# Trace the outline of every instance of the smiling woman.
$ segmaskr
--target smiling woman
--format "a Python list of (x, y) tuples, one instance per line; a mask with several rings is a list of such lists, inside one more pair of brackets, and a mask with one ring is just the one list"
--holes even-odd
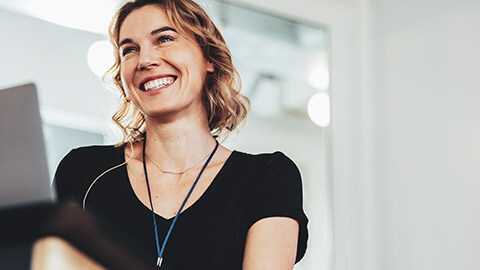
[(215, 139), (219, 136), (225, 136), (243, 121), (247, 113), (248, 101), (240, 92), (238, 74), (233, 66), (230, 53), (219, 31), (202, 8), (192, 1), (165, 0), (161, 1), (132, 1), (122, 6), (113, 19), (110, 30), (111, 39), (116, 51), (116, 62), (110, 70), (125, 101), (112, 119), (124, 130), (124, 139), (115, 146), (93, 146), (74, 149), (63, 159), (57, 170), (55, 181), (59, 200), (77, 203), (90, 213), (110, 223), (113, 229), (124, 233), (138, 251), (162, 269), (289, 269), (304, 256), (307, 239), (307, 221), (302, 204), (302, 184), (298, 169), (290, 159), (280, 152), (253, 155), (227, 149)]
[[(232, 63), (231, 54), (220, 32), (202, 8), (192, 1), (146, 1), (129, 2), (118, 11), (110, 26), (110, 33), (112, 44), (117, 51), (115, 63), (108, 73), (113, 75), (115, 84), (121, 91), (123, 96), (127, 97), (126, 90), (123, 86), (120, 70), (123, 63), (122, 58), (127, 58), (127, 54), (139, 48), (134, 46), (133, 40), (129, 37), (120, 39), (120, 27), (132, 10), (148, 5), (153, 5), (162, 9), (160, 18), (165, 24), (149, 31), (151, 41), (158, 44), (157, 48), (166, 48), (160, 51), (170, 51), (168, 41), (174, 41), (175, 37), (180, 38), (183, 44), (190, 42), (189, 46), (198, 46), (202, 54), (214, 68), (205, 79), (203, 97), (210, 129), (214, 135), (222, 135), (223, 131), (233, 131), (243, 121), (246, 116), (249, 103), (247, 98), (240, 93), (241, 82), (238, 73)], [(138, 109), (130, 103), (123, 103), (112, 119), (124, 130), (124, 139), (122, 143), (140, 138), (145, 128), (145, 117)], [(160, 25), (160, 21), (155, 20), (145, 25)], [(128, 50), (122, 52), (122, 48)], [(123, 46), (130, 43), (130, 46)]]
[(206, 60), (200, 47), (191, 31), (184, 31), (183, 35), (179, 34), (168, 18), (166, 13), (161, 7), (148, 5), (137, 9), (126, 17), (119, 32), (119, 38), (120, 76), (125, 95), (131, 97), (134, 107), (139, 109), (146, 117), (147, 126), (149, 120), (155, 118), (155, 121), (170, 121), (164, 117), (174, 115), (186, 119), (190, 119), (194, 116), (205, 111), (202, 96), (203, 87), (207, 73), (214, 71), (213, 64)]

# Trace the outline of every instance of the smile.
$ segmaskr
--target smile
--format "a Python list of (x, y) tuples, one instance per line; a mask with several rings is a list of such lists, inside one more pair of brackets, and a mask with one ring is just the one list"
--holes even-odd
[(159, 89), (163, 87), (167, 86), (171, 84), (175, 81), (176, 78), (174, 77), (162, 77), (164, 78), (160, 78), (146, 81), (146, 82), (141, 85), (142, 90), (147, 91)]

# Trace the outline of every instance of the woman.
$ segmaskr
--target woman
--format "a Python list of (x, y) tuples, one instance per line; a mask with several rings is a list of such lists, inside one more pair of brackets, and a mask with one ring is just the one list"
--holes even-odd
[(113, 18), (110, 29), (111, 40), (115, 47), (116, 62), (111, 71), (125, 101), (112, 119), (124, 130), (124, 140), (116, 146), (92, 146), (73, 150), (61, 161), (55, 179), (59, 201), (75, 201), (89, 212), (106, 220), (130, 238), (135, 248), (164, 269), (292, 269), (295, 262), (301, 259), (305, 253), (307, 236), (307, 219), (302, 209), (302, 192), (300, 175), (294, 163), (281, 153), (253, 155), (230, 150), (218, 144), (216, 137), (234, 129), (246, 117), (248, 101), (236, 88), (237, 73), (232, 64), (230, 53), (219, 31), (202, 8), (190, 0), (159, 0), (155, 1), (135, 1), (124, 4)]

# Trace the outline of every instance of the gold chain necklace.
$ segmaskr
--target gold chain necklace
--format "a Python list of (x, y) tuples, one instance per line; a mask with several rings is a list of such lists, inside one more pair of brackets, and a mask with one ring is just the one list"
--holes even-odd
[(203, 158), (194, 164), (187, 168), (182, 171), (171, 171), (162, 169), (154, 160), (145, 153), (145, 155), (155, 166), (156, 167), (164, 173), (180, 175), (183, 174), (193, 168), (199, 164), (208, 157), (209, 157), (210, 153), (208, 154)]

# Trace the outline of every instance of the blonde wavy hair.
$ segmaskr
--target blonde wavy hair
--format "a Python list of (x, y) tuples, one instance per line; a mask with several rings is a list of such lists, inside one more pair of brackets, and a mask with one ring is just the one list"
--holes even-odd
[[(196, 40), (202, 51), (205, 58), (213, 64), (214, 72), (207, 73), (203, 93), (210, 132), (216, 137), (226, 137), (230, 132), (235, 130), (246, 118), (250, 105), (248, 98), (240, 93), (241, 85), (240, 77), (232, 62), (231, 54), (220, 32), (200, 5), (190, 0), (136, 0), (129, 1), (122, 5), (111, 20), (109, 30), (110, 39), (114, 49), (115, 62), (103, 77), (112, 76), (115, 85), (125, 98), (126, 93), (122, 85), (120, 74), (119, 35), (120, 29), (126, 17), (133, 11), (147, 5), (156, 5), (164, 9), (169, 19), (181, 34), (185, 35), (187, 30), (193, 32)], [(112, 117), (113, 121), (120, 127), (123, 133), (123, 139), (117, 146), (130, 142), (140, 140), (145, 130), (145, 115), (130, 102), (124, 100)]]

